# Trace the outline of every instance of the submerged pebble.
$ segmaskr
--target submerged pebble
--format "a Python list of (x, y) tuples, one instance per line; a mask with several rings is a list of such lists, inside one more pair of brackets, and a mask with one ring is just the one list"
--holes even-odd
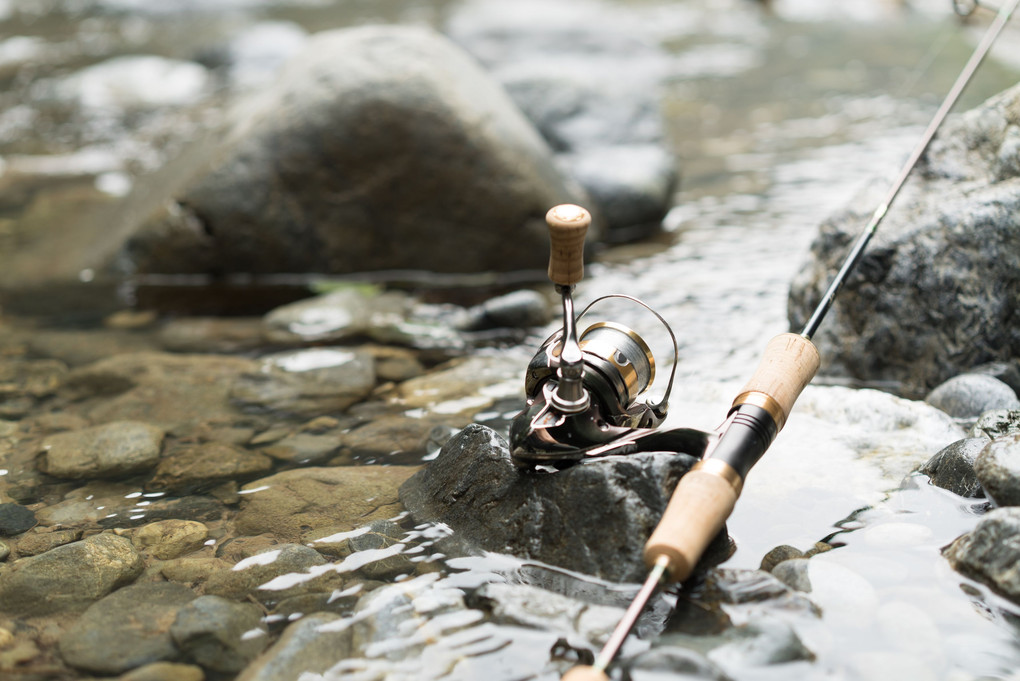
[[(38, 615), (67, 610), (81, 609), (117, 588), (133, 581), (143, 570), (142, 558), (127, 538), (105, 533), (57, 547), (36, 556), (21, 558), (0, 573), (0, 611), (16, 615)], [(89, 570), (82, 570), (82, 565), (89, 565)]]
[(205, 669), (218, 673), (238, 673), (268, 645), (268, 633), (259, 607), (250, 603), (240, 603), (212, 595), (198, 597), (179, 610), (169, 630), (174, 642), (184, 657), (193, 661)]
[(240, 534), (253, 535), (269, 533), (283, 541), (301, 542), (312, 533), (323, 530), (334, 532), (348, 531), (373, 520), (392, 518), (402, 511), (397, 491), (399, 486), (418, 469), (413, 467), (360, 466), (327, 468), (313, 467), (286, 471), (248, 483), (241, 489), (242, 507), (236, 518), (236, 529)]
[(150, 481), (145, 485), (148, 490), (172, 492), (178, 494), (188, 494), (208, 490), (224, 482), (231, 481), (241, 482), (271, 472), (273, 462), (267, 455), (224, 443), (211, 442), (193, 446), (189, 446), (174, 450), (161, 458)]
[(348, 656), (351, 648), (351, 632), (339, 615), (328, 613), (313, 613), (290, 624), (276, 642), (239, 675), (237, 681), (291, 681), (305, 674), (320, 674), (331, 668), (338, 661)]
[(232, 385), (230, 395), (244, 410), (307, 417), (342, 411), (367, 397), (376, 385), (374, 361), (369, 353), (343, 348), (315, 348), (272, 355), (264, 358), (259, 371), (243, 374)]
[(147, 663), (159, 661), (175, 661), (180, 655), (169, 631), (178, 613), (198, 596), (188, 587), (173, 582), (135, 584), (118, 590), (89, 607), (84, 613), (59, 639), (59, 651), (65, 662), (75, 668), (104, 675), (119, 674)]
[(56, 477), (79, 479), (86, 478), (116, 478), (150, 470), (157, 464), (165, 434), (162, 429), (145, 423), (132, 421), (118, 421), (95, 427), (54, 435), (44, 440), (41, 446), (44, 454), (39, 461), (39, 470)]
[(169, 560), (199, 549), (203, 546), (208, 536), (208, 528), (201, 522), (171, 519), (157, 522), (142, 526), (132, 534), (132, 542), (139, 551), (160, 560)]
[(0, 536), (10, 536), (20, 534), (34, 527), (38, 522), (33, 511), (21, 505), (13, 503), (0, 503)]
[(65, 530), (45, 528), (49, 531), (42, 531), (27, 533), (18, 538), (16, 547), (19, 557), (39, 555), (54, 548), (80, 540), (82, 536), (82, 531), (73, 529)]

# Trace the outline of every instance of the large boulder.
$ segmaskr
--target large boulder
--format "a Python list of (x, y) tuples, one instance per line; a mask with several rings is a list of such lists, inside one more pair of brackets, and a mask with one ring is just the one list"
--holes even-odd
[[(646, 571), (642, 557), (643, 545), (658, 522), (679, 479), (697, 460), (688, 454), (657, 452), (606, 457), (586, 462), (553, 474), (518, 470), (511, 461), (508, 445), (495, 431), (474, 423), (452, 438), (430, 464), (401, 486), (400, 499), (418, 522), (440, 521), (450, 527), (460, 542), (489, 551), (511, 554), (618, 581), (642, 581)], [(729, 541), (723, 531), (708, 549), (705, 563), (718, 562), (729, 554)]]
[[(1010, 360), (1020, 354), (1015, 301), (1020, 293), (1020, 89), (1019, 85), (991, 99), (978, 108), (947, 121), (885, 219), (815, 338), (823, 359), (823, 373), (848, 375), (862, 380), (898, 382), (904, 394), (919, 397), (949, 378), (987, 362)], [(793, 284), (788, 304), (792, 328), (801, 328), (890, 183), (886, 180), (871, 184), (844, 209), (824, 222), (811, 249), (809, 261)]]
[(318, 33), (286, 68), (275, 85), (237, 108), (230, 125), (205, 163), (193, 168), (171, 192), (154, 204), (124, 251), (129, 268), (142, 273), (297, 272), (354, 272), (396, 268), (459, 272), (541, 267), (548, 251), (543, 215), (555, 203), (584, 200), (568, 188), (553, 164), (548, 147), (500, 88), (469, 57), (439, 35), (423, 27), (375, 26)]

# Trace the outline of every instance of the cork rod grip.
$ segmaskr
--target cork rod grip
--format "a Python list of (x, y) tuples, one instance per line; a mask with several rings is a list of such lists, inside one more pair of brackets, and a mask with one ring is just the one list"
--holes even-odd
[(771, 339), (757, 369), (734, 402), (734, 406), (747, 403), (755, 404), (767, 410), (776, 422), (777, 429), (781, 430), (798, 397), (817, 372), (820, 362), (819, 353), (811, 341), (796, 333), (784, 333)]
[(603, 671), (591, 666), (576, 666), (561, 677), (561, 681), (609, 681), (609, 676)]
[(571, 204), (561, 204), (550, 209), (545, 217), (549, 228), (551, 245), (548, 275), (553, 283), (564, 286), (574, 285), (583, 278), (583, 258), (585, 235), (591, 223), (591, 215), (585, 208)]
[(644, 559), (647, 566), (652, 566), (662, 555), (668, 558), (667, 574), (672, 581), (682, 581), (688, 578), (707, 547), (724, 526), (726, 520), (734, 509), (739, 493), (731, 482), (715, 471), (705, 470), (695, 467), (681, 478), (659, 523), (644, 547)]

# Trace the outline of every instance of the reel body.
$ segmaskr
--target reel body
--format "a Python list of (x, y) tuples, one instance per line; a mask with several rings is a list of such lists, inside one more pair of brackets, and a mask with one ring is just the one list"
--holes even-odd
[(693, 429), (675, 429), (661, 433), (662, 437), (649, 438), (666, 418), (677, 363), (675, 338), (667, 323), (646, 304), (629, 296), (615, 294), (597, 299), (577, 317), (582, 317), (597, 303), (610, 297), (630, 300), (648, 309), (663, 323), (673, 340), (675, 356), (666, 393), (660, 402), (653, 404), (639, 399), (655, 381), (656, 361), (647, 344), (635, 331), (621, 324), (605, 321), (593, 323), (576, 339), (580, 352), (581, 386), (587, 398), (583, 409), (562, 409), (555, 399), (561, 383), (561, 361), (568, 324), (546, 339), (528, 365), (525, 378), (526, 408), (513, 419), (510, 431), (512, 459), (517, 466), (528, 467), (543, 464), (564, 467), (586, 458), (661, 448), (698, 455), (704, 451), (710, 435)]

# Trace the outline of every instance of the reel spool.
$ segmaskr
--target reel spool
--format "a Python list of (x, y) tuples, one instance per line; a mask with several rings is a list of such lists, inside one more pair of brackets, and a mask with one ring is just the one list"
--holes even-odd
[[(656, 405), (639, 403), (637, 398), (650, 388), (655, 378), (656, 361), (648, 345), (638, 333), (623, 324), (607, 321), (592, 323), (578, 338), (584, 366), (583, 385), (601, 405), (603, 416), (614, 425), (634, 427), (651, 427), (661, 422), (665, 417), (678, 359), (678, 349), (672, 330), (657, 313), (638, 299), (620, 294), (613, 294), (596, 299), (577, 317), (578, 321), (596, 304), (608, 298), (624, 298), (645, 307), (659, 318), (671, 336), (674, 348), (674, 361), (669, 383), (663, 399)], [(546, 382), (557, 378), (563, 333), (562, 328), (550, 336), (542, 345), (528, 366), (525, 382), (525, 393), (529, 402), (539, 398)]]

